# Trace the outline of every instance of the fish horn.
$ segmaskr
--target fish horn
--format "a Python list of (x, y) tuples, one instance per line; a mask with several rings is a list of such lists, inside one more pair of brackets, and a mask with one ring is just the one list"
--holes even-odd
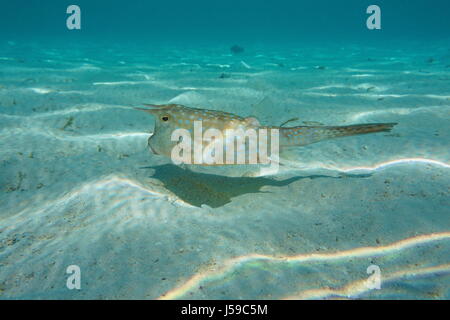
[(174, 107), (177, 105), (175, 104), (164, 104), (160, 105), (150, 104), (143, 104), (144, 106), (155, 109), (164, 109), (172, 107)]
[(163, 105), (147, 104), (142, 104), (146, 107), (150, 108), (151, 109), (144, 108), (134, 107), (134, 109), (146, 112), (154, 115), (155, 111), (158, 111), (167, 107), (167, 105)]
[(150, 104), (146, 104), (144, 103), (143, 105), (150, 108), (162, 108), (166, 106), (164, 105), (160, 105)]
[(136, 110), (138, 110), (146, 112), (152, 114), (153, 114), (159, 109), (148, 109), (136, 107), (133, 108)]

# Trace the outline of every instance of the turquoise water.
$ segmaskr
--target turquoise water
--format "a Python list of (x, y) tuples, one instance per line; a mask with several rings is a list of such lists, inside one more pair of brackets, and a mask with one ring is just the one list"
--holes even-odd
[[(330, 299), (450, 299), (450, 175), (450, 58), (448, 4), (443, 1), (409, 1), (407, 6), (398, 1), (380, 1), (382, 30), (368, 30), (366, 25), (368, 1), (346, 1), (345, 7), (329, 1), (302, 2), (231, 2), (215, 4), (210, 1), (161, 3), (144, 1), (78, 1), (82, 15), (81, 30), (66, 30), (67, 4), (63, 1), (3, 3), (0, 18), (0, 183), (0, 298), (5, 299)], [(173, 165), (169, 159), (151, 153), (146, 146), (154, 125), (153, 117), (129, 108), (144, 103), (164, 104), (173, 103), (257, 117), (263, 125), (278, 125), (290, 119), (299, 118), (292, 125), (342, 125), (379, 122), (398, 122), (391, 132), (329, 140), (292, 150), (278, 172), (259, 171), (248, 174), (248, 168), (186, 168)], [(66, 269), (73, 264), (81, 269), (81, 289), (68, 290)], [(369, 285), (367, 269), (371, 266), (380, 271), (380, 290)], [(235, 44), (245, 49), (235, 54), (230, 49)]]

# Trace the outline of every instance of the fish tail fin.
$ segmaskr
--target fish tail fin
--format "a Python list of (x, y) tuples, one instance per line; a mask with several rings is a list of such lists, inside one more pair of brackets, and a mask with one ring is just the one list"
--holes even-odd
[(306, 126), (287, 128), (280, 128), (281, 133), (282, 145), (289, 146), (298, 146), (305, 145), (329, 139), (341, 137), (365, 134), (381, 132), (389, 132), (398, 123), (371, 123), (367, 124), (362, 124), (343, 126)]
[(356, 135), (372, 133), (383, 132), (388, 132), (392, 130), (392, 128), (398, 123), (372, 123), (368, 124), (361, 124), (345, 126), (326, 127), (324, 134), (330, 138)]

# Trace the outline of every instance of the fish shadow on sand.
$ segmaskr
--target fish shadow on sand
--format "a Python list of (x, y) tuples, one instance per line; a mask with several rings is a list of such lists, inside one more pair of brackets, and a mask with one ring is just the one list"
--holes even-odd
[(146, 167), (141, 169), (153, 169), (154, 173), (152, 177), (162, 182), (165, 188), (173, 193), (182, 200), (194, 206), (199, 207), (203, 204), (207, 205), (212, 208), (217, 208), (231, 202), (232, 198), (251, 193), (271, 193), (268, 191), (261, 191), (261, 187), (268, 186), (282, 187), (302, 179), (307, 178), (311, 179), (320, 178), (332, 178), (337, 179), (342, 177), (335, 177), (322, 175), (302, 176), (293, 177), (283, 180), (277, 180), (265, 177), (230, 177), (218, 175), (194, 172), (172, 164), (165, 164), (165, 165)]

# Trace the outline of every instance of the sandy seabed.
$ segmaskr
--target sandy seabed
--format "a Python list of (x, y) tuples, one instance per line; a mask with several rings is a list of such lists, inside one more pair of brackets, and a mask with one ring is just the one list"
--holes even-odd
[[(0, 298), (7, 299), (187, 299), (309, 299), (335, 298), (450, 299), (450, 52), (448, 47), (400, 50), (351, 46), (328, 48), (270, 48), (250, 47), (241, 55), (232, 55), (227, 47), (199, 48), (157, 47), (124, 51), (120, 46), (101, 50), (90, 47), (63, 49), (9, 42), (2, 44), (0, 59), (0, 185)], [(220, 110), (257, 118), (265, 125), (277, 125), (298, 116), (297, 124), (341, 125), (374, 122), (399, 122), (392, 132), (326, 141), (294, 150), (278, 173), (249, 177), (228, 168), (190, 170), (172, 165), (170, 160), (151, 154), (146, 145), (154, 123), (152, 117), (129, 108), (144, 103), (177, 103), (192, 107)], [(68, 290), (66, 268), (77, 264), (81, 270), (81, 290)], [(381, 273), (381, 290), (369, 287), (367, 267), (377, 265)]]

